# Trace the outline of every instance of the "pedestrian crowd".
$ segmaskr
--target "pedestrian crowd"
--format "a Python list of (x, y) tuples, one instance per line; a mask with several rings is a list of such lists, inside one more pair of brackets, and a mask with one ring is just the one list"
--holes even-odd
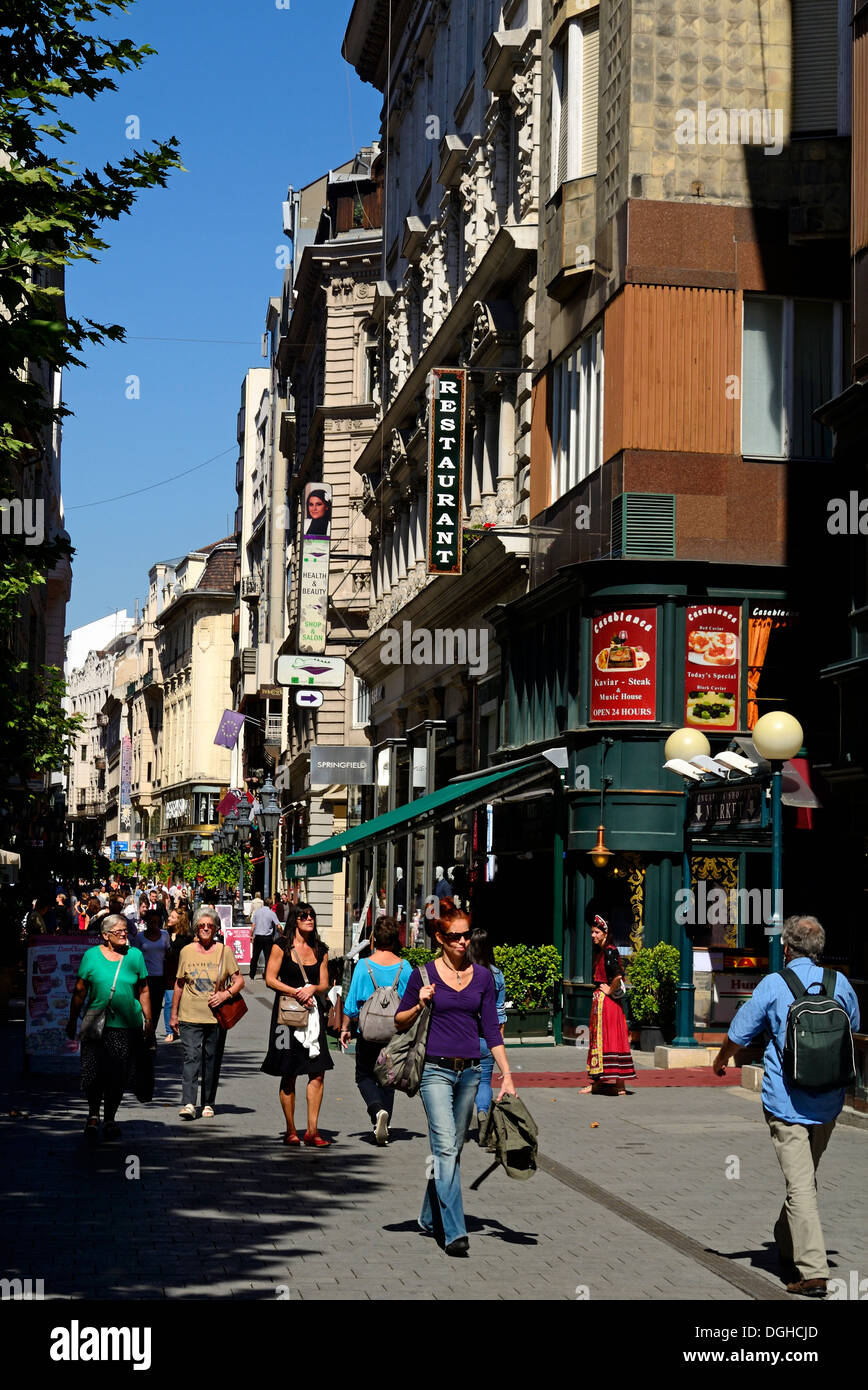
[[(312, 905), (284, 900), (254, 898), (250, 906), (250, 980), (260, 964), (274, 999), (262, 1071), (279, 1079), (278, 1099), (284, 1122), (281, 1141), (287, 1148), (329, 1148), (332, 1141), (319, 1131), (327, 1073), (333, 1070), (329, 1034), (346, 1050), (355, 1034), (355, 1078), (376, 1146), (387, 1146), (397, 1088), (420, 1094), (428, 1125), (429, 1157), (417, 1228), (455, 1257), (469, 1254), (459, 1163), (475, 1115), (478, 1139), (489, 1146), (518, 1101), (504, 1045), (506, 986), (486, 930), (473, 927), (469, 910), (443, 895), (429, 928), (436, 955), (414, 969), (402, 954), (401, 925), (388, 915), (376, 918), (369, 943), (354, 967), (345, 999), (335, 983)], [(84, 952), (71, 998), (67, 1036), (75, 1038), (80, 1018), (81, 1087), (87, 1101), (86, 1143), (118, 1138), (117, 1110), (142, 1050), (154, 1053), (157, 1022), (162, 1011), (166, 1041), (183, 1045), (181, 1119), (213, 1118), (227, 1031), (245, 1010), (243, 974), (233, 950), (223, 941), (218, 910), (206, 902), (194, 910), (186, 887), (111, 884), (35, 900), (27, 921), (28, 932), (98, 933), (101, 941)], [(763, 1039), (763, 1115), (785, 1184), (785, 1199), (774, 1226), (775, 1243), (788, 1293), (825, 1297), (829, 1273), (817, 1202), (817, 1168), (832, 1135), (853, 1070), (853, 1034), (860, 1028), (857, 998), (845, 976), (820, 965), (826, 934), (815, 917), (794, 916), (783, 925), (784, 970), (766, 975), (733, 1020), (712, 1068), (721, 1076), (738, 1050)], [(624, 967), (605, 920), (596, 916), (591, 927), (593, 978), (586, 1094), (607, 1091), (622, 1098), (634, 1071), (624, 1008)], [(304, 1077), (304, 1128), (296, 1118), (296, 1085)], [(501, 1076), (496, 1102), (491, 1085), (495, 1064)], [(524, 1110), (522, 1134), (533, 1123)]]

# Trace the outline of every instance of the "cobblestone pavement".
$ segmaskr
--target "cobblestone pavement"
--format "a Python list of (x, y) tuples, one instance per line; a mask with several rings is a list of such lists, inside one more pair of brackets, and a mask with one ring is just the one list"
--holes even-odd
[[(470, 1188), (490, 1164), (473, 1142), (465, 1148), (462, 1169), (472, 1256), (453, 1260), (415, 1231), (429, 1148), (421, 1101), (397, 1097), (390, 1146), (374, 1147), (349, 1058), (334, 1053), (335, 1071), (328, 1075), (320, 1129), (335, 1141), (330, 1150), (288, 1150), (283, 1144), (276, 1080), (259, 1072), (269, 1015), (265, 987), (258, 981), (248, 993), (249, 1013), (229, 1038), (214, 1120), (179, 1120), (181, 1047), (159, 1044), (156, 1100), (147, 1106), (124, 1100), (121, 1142), (86, 1152), (80, 1140), (85, 1108), (74, 1077), (20, 1077), (21, 1025), (9, 1025), (6, 1075), (18, 1073), (2, 1104), (6, 1180), (2, 1211), (5, 1277), (43, 1278), (46, 1298), (66, 1298), (425, 1299), (780, 1300), (778, 1316), (793, 1303), (775, 1274), (770, 1231), (782, 1197), (782, 1183), (757, 1098), (736, 1088), (637, 1089), (624, 1099), (583, 1096), (564, 1086), (528, 1090), (526, 1099), (540, 1127), (541, 1169), (529, 1183), (510, 1181), (497, 1169), (476, 1191)], [(868, 1274), (868, 1230), (853, 1214), (863, 1209), (866, 1134), (839, 1125), (820, 1168), (821, 1214), (834, 1275)], [(516, 1049), (510, 1053), (519, 1089), (522, 1072), (579, 1071), (584, 1061), (574, 1048)], [(13, 1120), (13, 1107), (29, 1113)]]

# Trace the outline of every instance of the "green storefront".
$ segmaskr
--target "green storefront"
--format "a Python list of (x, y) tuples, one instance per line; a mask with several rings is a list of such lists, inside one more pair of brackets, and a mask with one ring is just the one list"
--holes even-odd
[[(685, 801), (683, 780), (663, 767), (668, 734), (688, 722), (702, 728), (716, 752), (747, 732), (749, 697), (762, 699), (763, 669), (774, 670), (774, 644), (762, 639), (767, 613), (786, 613), (786, 592), (770, 585), (782, 572), (767, 568), (653, 561), (605, 560), (565, 567), (549, 582), (490, 614), (501, 650), (504, 676), (499, 757), (510, 759), (556, 745), (566, 745), (563, 923), (564, 981), (563, 1037), (568, 1038), (588, 1020), (591, 968), (590, 925), (596, 912), (605, 917), (621, 949), (683, 940), (675, 915), (684, 881)], [(719, 1032), (728, 1008), (722, 999), (735, 972), (761, 969), (767, 954), (763, 920), (754, 909), (771, 880), (768, 831), (756, 825), (740, 825), (737, 812), (731, 824), (697, 837), (689, 856), (692, 887), (705, 880), (700, 902), (715, 888), (728, 907), (686, 927), (694, 951), (697, 1027)], [(509, 855), (521, 836), (496, 808), (494, 838), (499, 877), (506, 872), (504, 901), (521, 886), (550, 882), (551, 853), (545, 847), (545, 834), (525, 836), (521, 876), (510, 868)], [(610, 858), (604, 869), (595, 868), (590, 857), (601, 823)], [(525, 810), (529, 823), (551, 823), (552, 798)], [(785, 696), (777, 671), (775, 697)]]

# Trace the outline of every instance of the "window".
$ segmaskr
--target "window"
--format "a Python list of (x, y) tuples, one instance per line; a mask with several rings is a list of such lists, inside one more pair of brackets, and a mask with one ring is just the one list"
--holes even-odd
[(832, 454), (832, 432), (813, 419), (813, 411), (842, 390), (843, 305), (835, 302), (746, 295), (744, 301), (742, 385), (742, 453), (747, 456), (782, 458), (830, 458)]
[(554, 364), (551, 377), (551, 434), (552, 448), (550, 502), (554, 502), (602, 464), (603, 344), (602, 327), (598, 327), (585, 336), (571, 352)]
[(363, 350), (364, 354), (363, 369), (363, 386), (362, 401), (369, 403), (379, 403), (379, 345), (376, 325), (368, 322), (363, 329)]
[[(838, 90), (839, 84), (839, 61), (845, 57), (843, 50), (839, 55), (839, 0), (793, 0), (792, 15), (792, 133), (796, 135), (839, 134)], [(846, 21), (847, 48), (849, 48), (849, 14)]]
[(80, 747), (80, 758), (82, 762), (87, 762), (87, 745), (83, 743)]
[(465, 65), (465, 87), (474, 72), (475, 64), (476, 36), (476, 22), (477, 0), (466, 0), (467, 5), (466, 16), (466, 42)]
[(353, 728), (362, 728), (370, 723), (371, 715), (371, 693), (367, 685), (357, 677), (353, 676)]
[(551, 194), (566, 181), (596, 173), (599, 70), (599, 11), (571, 20), (553, 51), (554, 69), (552, 91)]

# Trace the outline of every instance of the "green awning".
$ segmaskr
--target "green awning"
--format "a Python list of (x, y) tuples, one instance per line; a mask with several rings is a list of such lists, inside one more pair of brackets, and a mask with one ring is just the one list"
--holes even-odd
[(551, 763), (539, 755), (507, 768), (492, 769), (475, 777), (456, 781), (428, 795), (417, 799), (363, 824), (333, 836), (288, 856), (286, 867), (288, 876), (318, 876), (337, 872), (341, 866), (341, 858), (346, 852), (399, 838), (411, 829), (417, 830), (446, 819), (460, 811), (467, 811), (492, 799), (493, 790), (502, 795), (542, 780), (551, 781), (554, 769)]

